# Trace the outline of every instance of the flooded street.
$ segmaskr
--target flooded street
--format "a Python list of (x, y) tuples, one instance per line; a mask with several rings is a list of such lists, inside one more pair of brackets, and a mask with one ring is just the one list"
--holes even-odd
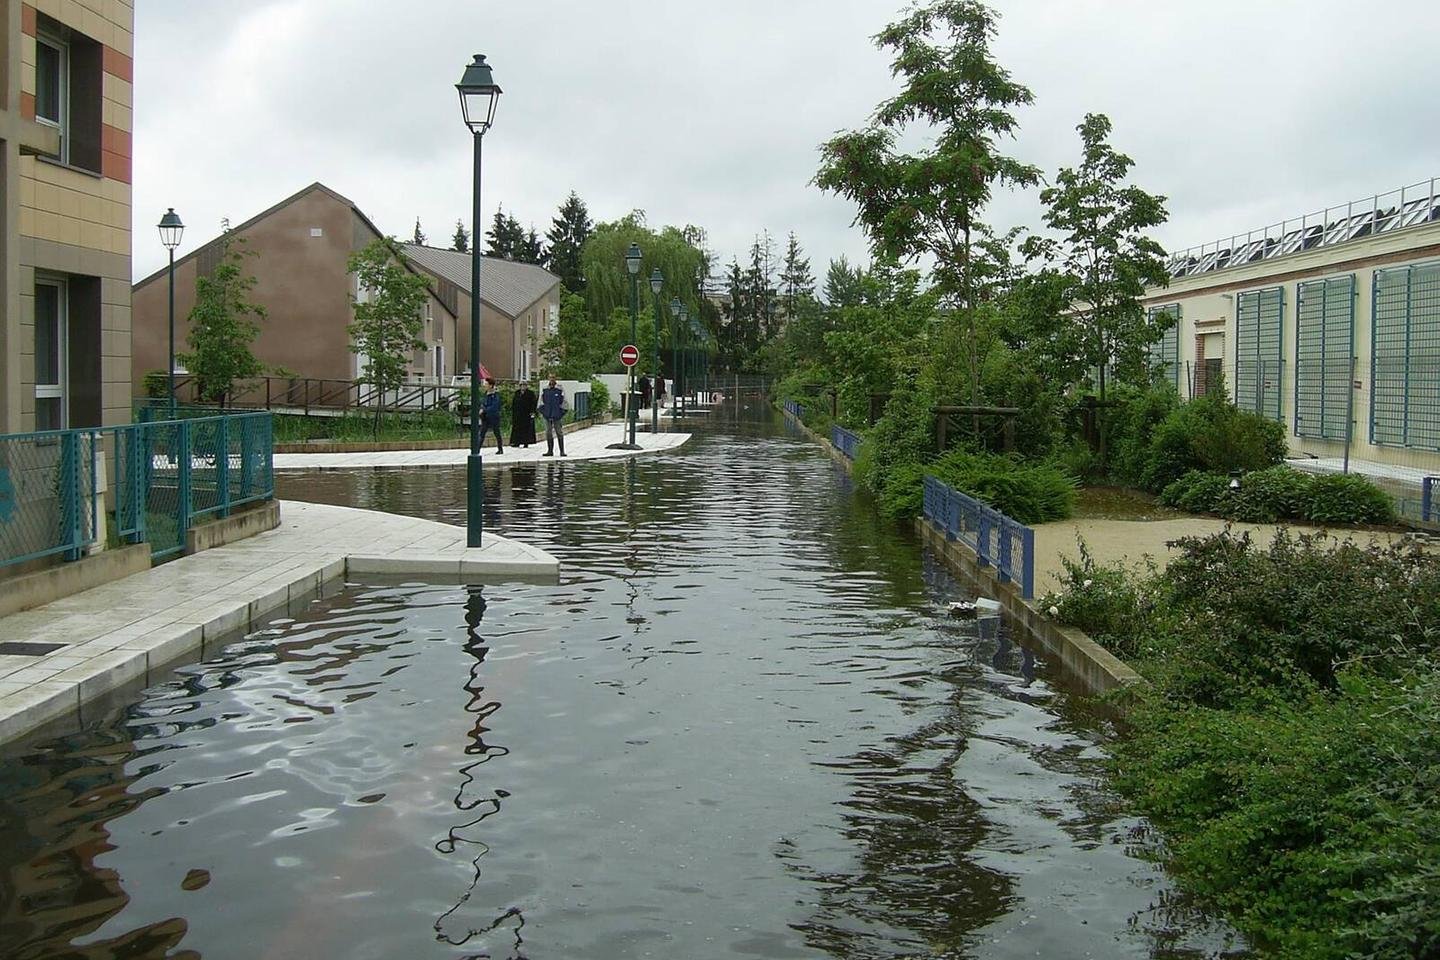
[[(547, 463), (488, 475), (487, 527), (559, 555), (563, 582), (470, 587), (365, 582), (313, 602), (96, 718), (82, 734), (5, 747), (0, 772), (0, 956), (7, 958), (573, 958), (1230, 957), (1225, 927), (1174, 902), (1166, 876), (1142, 857), (1142, 824), (1126, 814), (1101, 777), (1108, 724), (1069, 696), (1063, 678), (1008, 638), (945, 615), (964, 590), (904, 532), (877, 519), (823, 452), (769, 423), (703, 432), (680, 451), (627, 462)], [(385, 510), (464, 524), (464, 469), (291, 475), (279, 479), (279, 496)]]

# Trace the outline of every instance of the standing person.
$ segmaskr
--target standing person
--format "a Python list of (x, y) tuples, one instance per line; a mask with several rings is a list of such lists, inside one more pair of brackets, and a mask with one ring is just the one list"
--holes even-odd
[(652, 398), (652, 385), (649, 376), (641, 376), (639, 384), (640, 400), (640, 407), (647, 408), (651, 406)]
[(558, 386), (555, 376), (551, 374), (548, 385), (542, 392), (539, 411), (546, 424), (547, 451), (543, 456), (548, 457), (553, 456), (555, 442), (558, 438), (561, 457), (565, 457), (562, 422), (568, 408), (563, 389)]
[(663, 407), (663, 402), (667, 396), (666, 387), (666, 382), (662, 375), (657, 374), (655, 384), (656, 402)]
[(510, 434), (511, 446), (526, 448), (537, 442), (534, 418), (537, 410), (538, 398), (528, 381), (521, 384), (512, 398), (512, 424)]
[(497, 454), (503, 454), (503, 440), (501, 432), (501, 398), (494, 379), (487, 378), (487, 392), (482, 400), (481, 417), (481, 428), (479, 444), (482, 448), (487, 433), (493, 429), (497, 445)]

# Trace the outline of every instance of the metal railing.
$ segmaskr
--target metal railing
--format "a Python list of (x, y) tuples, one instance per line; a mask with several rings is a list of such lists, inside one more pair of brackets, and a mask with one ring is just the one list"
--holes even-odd
[(959, 540), (973, 549), (981, 566), (995, 566), (1001, 582), (1019, 582), (1023, 599), (1032, 599), (1034, 595), (1035, 573), (1035, 554), (1034, 531), (977, 500), (928, 475), (924, 478), (923, 497), (923, 516), (941, 529), (949, 540)]
[(857, 457), (862, 441), (860, 436), (847, 429), (836, 424), (832, 425), (831, 438), (832, 445), (848, 459), (853, 461)]
[[(112, 515), (116, 537), (128, 543), (149, 543), (157, 560), (183, 552), (188, 530), (199, 520), (224, 516), (240, 505), (273, 498), (273, 417), (268, 413), (244, 413), (191, 419), (144, 422), (122, 426), (0, 435), (0, 567), (61, 555), (74, 561), (100, 540), (102, 510)], [(109, 491), (100, 488), (102, 468)]]
[(804, 409), (802, 405), (795, 401), (791, 400), (783, 401), (783, 405), (784, 412), (799, 420), (803, 418)]
[(1387, 233), (1440, 221), (1440, 197), (1436, 193), (1436, 178), (1326, 209), (1173, 253), (1166, 263), (1172, 278), (1195, 275), (1280, 257), (1324, 246), (1339, 245), (1382, 233)]

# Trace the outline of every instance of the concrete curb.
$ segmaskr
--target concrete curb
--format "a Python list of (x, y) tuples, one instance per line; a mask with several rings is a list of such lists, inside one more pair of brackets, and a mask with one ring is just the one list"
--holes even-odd
[(151, 567), (151, 548), (149, 544), (137, 544), (114, 549), (104, 550), (82, 559), (7, 579), (0, 579), (0, 617), (41, 606), (85, 590), (147, 570)]

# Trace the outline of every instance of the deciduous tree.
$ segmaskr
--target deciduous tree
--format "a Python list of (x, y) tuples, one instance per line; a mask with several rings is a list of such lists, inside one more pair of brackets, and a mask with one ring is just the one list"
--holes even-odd
[(189, 316), (188, 351), (177, 357), (194, 379), (200, 399), (225, 406), (237, 380), (259, 376), (266, 372), (267, 367), (256, 358), (251, 348), (260, 331), (260, 322), (267, 317), (264, 307), (249, 301), (249, 294), (257, 281), (244, 271), (244, 260), (256, 254), (243, 248), (244, 239), (221, 238), (219, 263), (210, 274), (198, 276), (196, 283), (196, 302)]
[(377, 391), (374, 428), (377, 436), (384, 395), (397, 390), (404, 384), (415, 352), (422, 349), (423, 311), (428, 293), (428, 281), (406, 268), (399, 244), (388, 237), (375, 240), (349, 258), (348, 271), (357, 277), (359, 296), (354, 299), (354, 320), (348, 327), (351, 351), (364, 358), (359, 381), (371, 384)]

